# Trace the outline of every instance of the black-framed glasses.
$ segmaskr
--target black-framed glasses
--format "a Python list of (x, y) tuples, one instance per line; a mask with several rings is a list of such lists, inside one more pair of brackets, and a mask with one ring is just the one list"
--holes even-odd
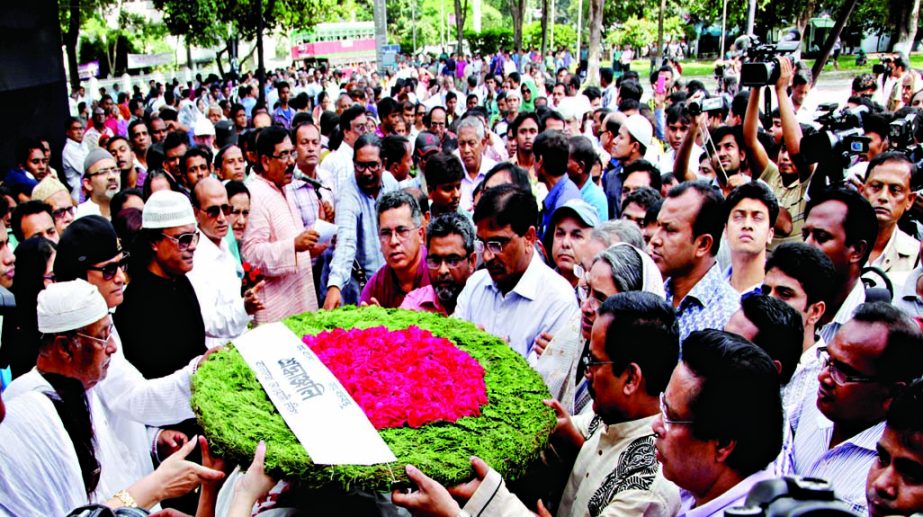
[(593, 361), (591, 356), (587, 353), (581, 357), (581, 362), (583, 366), (585, 371), (589, 371), (591, 367), (594, 368), (599, 366), (615, 364), (613, 361)]
[(378, 171), (382, 166), (382, 162), (379, 161), (375, 162), (362, 162), (354, 161), (354, 166), (356, 171), (361, 173), (369, 170)]
[(104, 280), (108, 281), (113, 279), (119, 270), (126, 271), (128, 266), (130, 257), (128, 253), (124, 253), (122, 259), (116, 262), (111, 262), (101, 266), (88, 266), (87, 269), (101, 272)]
[(225, 218), (231, 214), (232, 207), (228, 204), (222, 204), (220, 205), (214, 205), (207, 208), (200, 210), (204, 211), (209, 218), (214, 219), (218, 218), (220, 214), (224, 214)]
[(60, 208), (53, 211), (52, 214), (54, 219), (57, 220), (63, 219), (65, 215), (69, 215), (74, 216), (76, 211), (76, 207), (72, 206)]
[(409, 227), (400, 226), (393, 229), (384, 228), (379, 231), (379, 239), (384, 242), (389, 242), (395, 234), (400, 241), (404, 241), (410, 236), (411, 232), (419, 228), (419, 226)]
[(294, 160), (296, 156), (295, 152), (289, 150), (285, 150), (287, 151), (283, 151), (276, 155), (269, 155), (273, 158), (283, 161), (288, 162), (286, 161)]
[(880, 379), (866, 376), (852, 375), (844, 372), (830, 356), (828, 351), (828, 347), (819, 347), (817, 350), (817, 357), (821, 365), (822, 369), (827, 369), (833, 381), (838, 385), (843, 385), (851, 383), (872, 383), (879, 382)]
[(456, 269), (466, 262), (466, 257), (458, 255), (451, 255), (444, 257), (427, 255), (426, 262), (427, 267), (432, 270), (438, 270), (444, 262), (449, 269)]
[(101, 175), (116, 175), (120, 174), (120, 170), (116, 167), (110, 167), (108, 168), (100, 169), (95, 172), (85, 174), (85, 177), (90, 178)]
[(694, 424), (694, 420), (683, 420), (670, 418), (667, 414), (667, 407), (665, 399), (665, 395), (662, 391), (659, 396), (659, 406), (661, 418), (665, 431), (670, 431), (672, 425), (689, 425)]
[(200, 235), (200, 231), (196, 231), (192, 232), (184, 233), (175, 237), (161, 232), (161, 235), (175, 242), (179, 250), (183, 251), (194, 245), (198, 242)]

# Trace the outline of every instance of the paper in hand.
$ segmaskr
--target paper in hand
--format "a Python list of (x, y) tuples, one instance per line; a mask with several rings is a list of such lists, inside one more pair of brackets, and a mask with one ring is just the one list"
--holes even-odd
[(329, 243), (336, 234), (337, 226), (321, 219), (319, 219), (314, 222), (313, 228), (319, 235), (317, 245), (323, 245)]

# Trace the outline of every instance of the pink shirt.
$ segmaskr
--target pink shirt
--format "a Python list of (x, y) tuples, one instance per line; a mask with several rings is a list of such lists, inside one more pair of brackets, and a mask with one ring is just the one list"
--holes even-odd
[(266, 281), (260, 296), (265, 308), (254, 315), (254, 321), (258, 324), (278, 321), (292, 315), (317, 310), (318, 306), (314, 287), (310, 254), (306, 251), (295, 253), (294, 240), (304, 229), (299, 212), (291, 197), (286, 197), (280, 189), (260, 175), (256, 175), (248, 186), (251, 197), (251, 209), (249, 221), (242, 240), (242, 255), (255, 267), (261, 269)]
[(408, 293), (405, 297), (399, 308), (418, 311), (422, 311), (438, 313), (448, 316), (447, 311), (443, 308), (434, 291), (433, 285), (426, 285), (426, 286), (416, 289)]

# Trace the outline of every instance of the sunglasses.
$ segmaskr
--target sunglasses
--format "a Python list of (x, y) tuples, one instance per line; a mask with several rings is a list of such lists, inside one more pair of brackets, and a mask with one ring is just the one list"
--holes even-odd
[(103, 266), (88, 266), (86, 269), (101, 272), (104, 280), (108, 281), (114, 278), (119, 270), (126, 271), (128, 266), (130, 256), (128, 253), (124, 253), (122, 259), (117, 262), (111, 262)]
[(175, 242), (180, 251), (184, 251), (198, 242), (200, 234), (199, 231), (184, 233), (175, 237), (161, 232), (161, 235)]
[(204, 209), (202, 209), (207, 215), (210, 219), (215, 219), (219, 217), (219, 215), (223, 213), (225, 217), (229, 216), (231, 213), (231, 206), (228, 204), (223, 204), (221, 205), (214, 205)]

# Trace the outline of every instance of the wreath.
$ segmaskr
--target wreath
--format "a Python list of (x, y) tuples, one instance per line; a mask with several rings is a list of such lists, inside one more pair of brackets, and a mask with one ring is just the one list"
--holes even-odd
[[(400, 403), (380, 404), (376, 413), (374, 399), (364, 400), (354, 395), (397, 458), (396, 463), (366, 466), (352, 465), (315, 465), (268, 398), (249, 366), (232, 346), (211, 355), (198, 369), (192, 380), (192, 407), (212, 449), (229, 459), (247, 464), (260, 439), (267, 443), (266, 468), (272, 474), (314, 489), (326, 489), (384, 491), (409, 482), (402, 466), (412, 464), (447, 487), (471, 478), (470, 456), (480, 456), (508, 480), (518, 479), (544, 448), (556, 422), (555, 412), (541, 401), (551, 396), (540, 376), (508, 344), (467, 322), (431, 313), (369, 307), (348, 307), (336, 310), (307, 313), (286, 319), (283, 323), (311, 347), (352, 394), (351, 384), (378, 384), (362, 363), (350, 368), (342, 350), (350, 349), (360, 362), (367, 358), (363, 350), (384, 349), (393, 356), (395, 367), (390, 380), (412, 378), (407, 367), (416, 368), (399, 349), (400, 342), (428, 349), (423, 358), (439, 357), (441, 363), (427, 365), (415, 378), (424, 382), (426, 390), (455, 390), (456, 397), (429, 395), (430, 404), (421, 401), (416, 387), (404, 396), (417, 397)], [(445, 350), (441, 338), (449, 340), (458, 350)], [(413, 409), (400, 413), (401, 406), (409, 406)]]

